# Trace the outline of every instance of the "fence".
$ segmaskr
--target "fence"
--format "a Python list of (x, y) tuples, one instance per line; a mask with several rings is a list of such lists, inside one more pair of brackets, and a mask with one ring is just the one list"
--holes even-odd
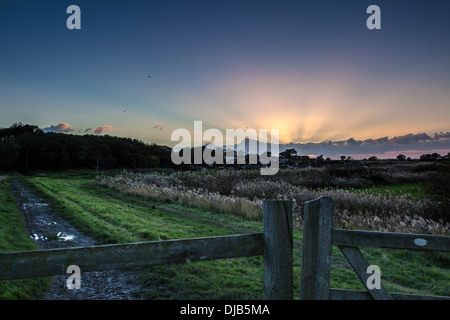
[(18, 252), (0, 253), (0, 280), (8, 280), (44, 276), (49, 276), (65, 274), (67, 267), (71, 265), (77, 265), (82, 272), (109, 270), (192, 262), (264, 255), (264, 299), (292, 299), (293, 288), (292, 283), (293, 248), (292, 237), (292, 207), (290, 202), (266, 200), (263, 204), (263, 232), (251, 234), (149, 242), (56, 249), (38, 250)]
[[(441, 299), (450, 300), (450, 297), (395, 293), (389, 293), (381, 283), (380, 288), (368, 288), (367, 283), (369, 275), (367, 271), (369, 264), (358, 247), (360, 247), (437, 251), (450, 252), (450, 237), (441, 236), (362, 231), (341, 230), (333, 228), (333, 200), (328, 197), (322, 197), (305, 203), (302, 257), (302, 271), (301, 278), (300, 299), (307, 300), (326, 300), (330, 299), (339, 300), (366, 300), (370, 299), (379, 300), (408, 300)], [(330, 289), (330, 277), (332, 245), (337, 245), (368, 291)]]
[[(263, 232), (250, 234), (188, 239), (69, 248), (0, 253), (0, 280), (8, 280), (33, 277), (60, 275), (65, 273), (68, 266), (77, 265), (83, 272), (151, 266), (263, 255), (264, 281), (264, 299), (277, 300), (293, 300), (293, 234), (292, 205), (291, 201), (265, 200), (263, 204)], [(450, 237), (438, 236), (356, 231), (333, 229), (333, 200), (328, 197), (322, 197), (305, 203), (302, 258), (302, 270), (300, 288), (300, 300), (321, 299), (450, 299), (446, 297), (392, 293), (388, 293), (383, 286), (379, 289), (369, 289), (366, 285), (368, 264), (358, 247), (392, 248), (417, 250), (450, 251)], [(332, 244), (338, 246), (368, 290), (362, 291), (333, 289), (329, 288)]]

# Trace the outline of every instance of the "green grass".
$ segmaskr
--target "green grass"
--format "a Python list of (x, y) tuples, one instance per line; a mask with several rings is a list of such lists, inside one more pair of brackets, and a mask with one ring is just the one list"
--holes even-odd
[[(23, 226), (22, 217), (11, 191), (10, 179), (0, 179), (0, 252), (9, 252), (31, 250), (36, 250), (37, 247), (26, 232)], [(24, 300), (42, 296), (49, 285), (48, 278), (35, 278), (33, 279), (7, 281), (0, 281), (0, 299), (14, 300), (17, 299)]]
[(376, 186), (368, 188), (363, 188), (353, 189), (353, 192), (361, 192), (375, 194), (390, 194), (398, 196), (399, 195), (407, 195), (411, 198), (415, 199), (424, 198), (424, 188), (423, 184), (419, 183), (408, 183), (406, 184), (384, 185)]
[[(41, 195), (65, 218), (82, 231), (98, 240), (100, 244), (202, 237), (257, 232), (262, 232), (262, 221), (247, 220), (235, 215), (221, 214), (175, 204), (161, 203), (96, 186), (93, 176), (77, 176), (55, 175), (46, 177), (22, 178), (23, 182)], [(144, 269), (139, 279), (143, 287), (140, 296), (145, 299), (263, 299), (263, 258), (259, 257), (227, 259), (214, 261), (153, 267)], [(389, 291), (441, 295), (449, 295), (450, 272), (448, 267), (450, 262), (447, 254), (411, 252), (402, 250), (364, 249), (365, 255), (370, 264), (380, 265), (384, 285)], [(363, 290), (363, 286), (337, 247), (333, 247), (331, 278), (331, 287)], [(300, 285), (302, 232), (298, 229), (294, 230), (294, 295), (297, 300)]]

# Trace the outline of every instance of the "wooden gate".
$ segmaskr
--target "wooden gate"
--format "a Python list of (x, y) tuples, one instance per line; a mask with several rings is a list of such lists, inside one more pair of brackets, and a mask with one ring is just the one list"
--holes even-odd
[[(342, 300), (372, 299), (376, 300), (407, 299), (450, 299), (450, 297), (423, 295), (395, 293), (389, 293), (382, 284), (379, 288), (369, 288), (366, 283), (370, 274), (366, 272), (369, 264), (358, 247), (360, 247), (437, 251), (450, 252), (450, 237), (418, 234), (407, 234), (365, 231), (342, 230), (333, 228), (333, 217), (334, 201), (329, 197), (322, 197), (305, 203), (303, 238), (302, 266), (300, 299), (307, 300), (327, 300), (331, 299)], [(368, 291), (334, 289), (329, 287), (330, 277), (332, 245), (337, 245)]]

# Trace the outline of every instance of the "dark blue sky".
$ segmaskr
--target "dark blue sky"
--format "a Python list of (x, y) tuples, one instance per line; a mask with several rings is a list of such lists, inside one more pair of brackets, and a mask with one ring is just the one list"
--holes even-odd
[[(360, 0), (326, 1), (209, 0), (169, 1), (16, 1), (2, 0), (0, 4), (0, 101), (1, 111), (0, 126), (5, 127), (19, 121), (46, 127), (63, 123), (75, 133), (84, 133), (87, 129), (104, 128), (108, 133), (138, 138), (148, 142), (170, 144), (170, 134), (176, 127), (192, 128), (194, 120), (202, 120), (206, 126), (223, 129), (236, 127), (279, 128), (282, 142), (318, 142), (326, 140), (365, 139), (425, 132), (429, 134), (450, 129), (450, 58), (450, 2), (442, 0), (422, 1), (364, 1)], [(81, 8), (81, 30), (66, 29), (67, 7), (73, 3)], [(368, 30), (366, 8), (373, 3), (381, 8), (381, 30)]]

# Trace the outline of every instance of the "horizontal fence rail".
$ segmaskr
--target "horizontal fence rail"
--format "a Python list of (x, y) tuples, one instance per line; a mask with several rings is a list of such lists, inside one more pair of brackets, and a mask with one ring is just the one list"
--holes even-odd
[(357, 231), (349, 230), (333, 229), (333, 245), (346, 246), (380, 248), (402, 249), (413, 250), (441, 251), (446, 252), (450, 252), (450, 237), (445, 236), (441, 236), (418, 234), (407, 234), (367, 231)]
[[(329, 300), (373, 300), (372, 295), (367, 291), (356, 290), (340, 289), (330, 289), (329, 296)], [(393, 300), (450, 300), (450, 298), (446, 296), (440, 296), (424, 295), (416, 294), (394, 293), (389, 293)]]
[(255, 256), (263, 254), (263, 233), (223, 236), (213, 237), (136, 243), (103, 245), (89, 247), (37, 250), (20, 252), (0, 253), (0, 280), (7, 280), (43, 276), (63, 275), (69, 265), (78, 265), (83, 272), (94, 271), (100, 271), (112, 269), (120, 269), (182, 263), (220, 259)]

